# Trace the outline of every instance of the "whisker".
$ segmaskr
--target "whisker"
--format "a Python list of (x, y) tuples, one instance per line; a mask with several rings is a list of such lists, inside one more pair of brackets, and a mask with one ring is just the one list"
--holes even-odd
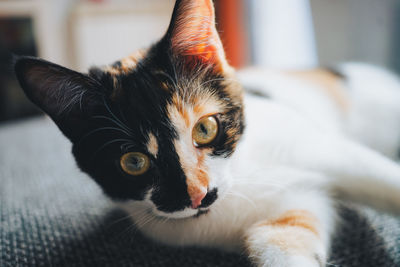
[(237, 192), (233, 192), (232, 191), (228, 192), (225, 194), (229, 195), (241, 197), (243, 199), (249, 202), (253, 207), (254, 208), (256, 208), (256, 206), (255, 202), (250, 199), (244, 195)]
[[(134, 238), (136, 231), (137, 233), (137, 229), (135, 225), (136, 224), (132, 224), (127, 227), (127, 228), (123, 230), (118, 234), (116, 236), (117, 239), (127, 240), (130, 237)], [(130, 231), (132, 234), (132, 235), (129, 233)], [(128, 240), (131, 241), (131, 240), (132, 239)], [(132, 231), (133, 230), (135, 231)]]
[(103, 128), (99, 128), (92, 131), (83, 136), (80, 140), (78, 144), (82, 142), (84, 139), (97, 132), (104, 130), (112, 130), (119, 131), (129, 136), (130, 137), (132, 137), (132, 135), (128, 132), (122, 129), (114, 127), (101, 127)]
[(235, 183), (235, 185), (261, 185), (272, 186), (284, 189), (288, 184), (280, 183), (281, 182), (265, 181), (244, 181), (236, 180)]
[(329, 266), (332, 266), (339, 267), (340, 265), (328, 262), (324, 263)]
[(107, 225), (107, 228), (109, 228), (114, 225), (123, 221), (131, 219), (129, 220), (133, 219), (131, 217), (131, 215), (127, 214), (129, 215), (122, 216), (124, 217), (119, 218), (112, 222)]
[(81, 95), (80, 93), (79, 105), (81, 112), (82, 110), (82, 104), (83, 96), (85, 95), (86, 91), (82, 91)]
[[(127, 238), (129, 237), (134, 238), (139, 231), (138, 222), (141, 222), (147, 218), (148, 218), (149, 214), (148, 215), (147, 210), (143, 210), (138, 212), (135, 214), (135, 219), (132, 220), (132, 224), (122, 231), (118, 236), (119, 239), (123, 234), (123, 238)], [(129, 232), (129, 236), (128, 234)]]
[(158, 219), (151, 214), (147, 214), (147, 216), (140, 222), (136, 224), (137, 228), (140, 229), (138, 228), (143, 228), (145, 226), (150, 226), (152, 225), (148, 225), (154, 222), (154, 221), (158, 221), (156, 220)]
[(120, 127), (126, 131), (130, 133), (131, 133), (131, 130), (126, 126), (111, 118), (106, 116), (98, 115), (99, 116), (95, 116), (92, 118), (99, 119), (105, 119), (110, 121), (114, 123), (118, 126)]
[(134, 147), (136, 147), (136, 145), (132, 144), (125, 144), (121, 146), (121, 149), (127, 151)]
[[(103, 100), (104, 106), (105, 106), (107, 110), (110, 114), (115, 120), (116, 121), (111, 120), (115, 123), (122, 128), (130, 132), (130, 131), (129, 127), (125, 124), (112, 112), (110, 107), (105, 98), (103, 96)], [(122, 112), (119, 106), (120, 113), (123, 118), (123, 116)], [(126, 122), (126, 119), (125, 120)]]
[(112, 140), (108, 142), (107, 142), (104, 144), (98, 149), (94, 152), (90, 160), (93, 160), (97, 154), (99, 152), (107, 146), (113, 143), (118, 142), (132, 142), (131, 140), (127, 139), (114, 139), (116, 140)]
[(103, 102), (106, 108), (113, 118), (123, 125), (124, 126), (128, 128), (122, 121), (118, 118), (117, 117), (111, 110), (105, 98), (103, 96)]
[[(177, 87), (176, 80), (177, 82), (177, 79), (175, 80), (167, 73), (166, 73), (162, 71), (159, 71), (155, 74), (160, 74), (164, 76), (170, 80), (174, 87)], [(175, 70), (173, 67), (174, 71), (175, 71)], [(176, 75), (176, 73), (174, 74)], [(178, 77), (174, 77), (176, 78)]]
[(127, 120), (121, 109), (120, 105), (118, 108), (119, 108), (119, 112), (121, 116), (125, 123), (127, 123)]
[[(175, 81), (177, 82), (178, 81), (178, 77), (176, 69), (176, 67), (173, 63), (172, 65), (172, 68), (174, 73)], [(175, 87), (177, 87), (176, 85)]]
[(206, 81), (202, 83), (196, 88), (195, 89), (196, 92), (197, 90), (201, 89), (201, 87), (209, 83), (216, 81), (231, 81), (239, 83), (238, 82), (238, 81), (234, 79), (230, 78), (214, 78), (216, 79), (211, 79)]

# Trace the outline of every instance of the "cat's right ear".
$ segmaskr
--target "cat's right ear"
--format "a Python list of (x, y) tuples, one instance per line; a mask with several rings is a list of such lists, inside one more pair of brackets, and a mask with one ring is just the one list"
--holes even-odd
[(29, 99), (52, 118), (64, 134), (72, 140), (77, 139), (83, 131), (86, 124), (88, 115), (95, 106), (100, 105), (102, 97), (100, 95), (99, 84), (93, 79), (88, 76), (41, 59), (30, 57), (16, 57), (15, 62), (15, 70), (17, 78), (22, 88)]
[(214, 5), (212, 0), (177, 0), (174, 9), (170, 24), (167, 32), (164, 38), (169, 42), (171, 51), (173, 55), (183, 59), (185, 66), (190, 67), (195, 66), (198, 64), (212, 67), (215, 72), (221, 72), (231, 70), (226, 58), (223, 46), (215, 24), (215, 14)]

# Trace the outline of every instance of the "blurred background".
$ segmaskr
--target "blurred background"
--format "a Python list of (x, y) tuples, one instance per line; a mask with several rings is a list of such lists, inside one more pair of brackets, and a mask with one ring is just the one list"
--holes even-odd
[[(302, 68), (312, 68), (318, 65), (328, 66), (343, 61), (363, 61), (387, 67), (400, 73), (400, 53), (397, 48), (400, 44), (400, 1), (395, 0), (215, 0), (218, 26), (229, 60), (233, 66), (259, 65), (275, 68), (297, 69)], [(0, 0), (0, 123), (35, 115), (40, 113), (24, 96), (16, 81), (12, 71), (11, 54), (38, 56), (79, 71), (85, 71), (89, 66), (108, 64), (158, 40), (167, 29), (175, 0)]]

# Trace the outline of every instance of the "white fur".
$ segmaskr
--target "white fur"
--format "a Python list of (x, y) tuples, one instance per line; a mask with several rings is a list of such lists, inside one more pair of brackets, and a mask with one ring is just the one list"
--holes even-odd
[(400, 130), (400, 125), (399, 121), (400, 117), (400, 102), (399, 78), (387, 71), (374, 66), (362, 64), (356, 64), (346, 64), (341, 66), (342, 71), (348, 75), (347, 84), (352, 107), (345, 121), (345, 132), (359, 142), (364, 144), (392, 158), (398, 154), (400, 145), (400, 140), (399, 136)]
[[(150, 208), (142, 202), (132, 202), (124, 205), (125, 209), (132, 214), (134, 220), (138, 222), (139, 229), (152, 238), (171, 245), (197, 245), (218, 247), (228, 250), (237, 250), (242, 248), (244, 244), (243, 238), (246, 230), (254, 223), (271, 218), (275, 218), (284, 211), (297, 208), (311, 210), (319, 213), (327, 234), (333, 226), (332, 213), (327, 196), (318, 191), (324, 187), (324, 178), (318, 174), (284, 168), (269, 168), (261, 170), (251, 170), (246, 174), (236, 176), (229, 191), (216, 201), (208, 213), (197, 218), (190, 217), (183, 219), (178, 219), (156, 217)], [(149, 222), (142, 225), (140, 222), (146, 213), (152, 216)], [(323, 238), (324, 242), (328, 243), (329, 235), (325, 234)]]
[[(347, 64), (340, 67), (347, 77), (345, 84), (351, 109), (345, 112), (338, 109), (329, 97), (317, 86), (295, 80), (284, 74), (263, 70), (248, 70), (238, 74), (244, 85), (263, 91), (273, 99), (245, 96), (246, 131), (233, 156), (228, 159), (207, 159), (212, 183), (210, 187), (218, 187), (219, 197), (206, 214), (197, 217), (191, 217), (196, 211), (188, 209), (175, 215), (158, 213), (149, 200), (129, 203), (124, 205), (140, 229), (151, 238), (172, 245), (195, 245), (217, 247), (229, 250), (239, 250), (246, 248), (253, 261), (260, 266), (318, 266), (325, 263), (329, 249), (329, 239), (336, 219), (328, 192), (341, 193), (349, 197), (398, 212), (400, 211), (400, 166), (380, 153), (393, 157), (400, 144), (400, 83), (392, 74), (374, 67), (357, 64)], [(260, 232), (255, 223), (276, 218), (285, 212), (294, 209), (307, 210), (317, 218), (319, 223), (318, 231), (320, 239), (313, 244), (309, 255), (284, 252), (268, 243), (268, 232)]]

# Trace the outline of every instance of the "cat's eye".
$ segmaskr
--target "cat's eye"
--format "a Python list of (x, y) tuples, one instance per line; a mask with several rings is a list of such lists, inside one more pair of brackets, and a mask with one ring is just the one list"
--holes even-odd
[(138, 152), (130, 152), (123, 155), (120, 160), (120, 165), (123, 171), (130, 175), (137, 176), (143, 174), (149, 169), (150, 165), (150, 160), (148, 156), (142, 153)]
[(193, 141), (196, 146), (202, 146), (210, 144), (217, 137), (218, 131), (218, 122), (215, 116), (209, 116), (201, 118), (198, 122), (197, 122), (192, 131), (192, 137)]

